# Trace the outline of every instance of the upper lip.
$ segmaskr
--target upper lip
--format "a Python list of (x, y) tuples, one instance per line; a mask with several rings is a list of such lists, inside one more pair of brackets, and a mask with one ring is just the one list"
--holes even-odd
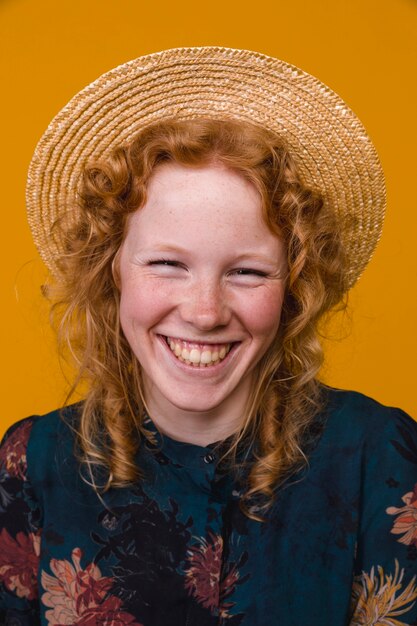
[(164, 335), (162, 336), (174, 340), (183, 341), (189, 343), (197, 343), (207, 345), (229, 344), (236, 343), (238, 342), (235, 340), (216, 339), (214, 341), (212, 337), (209, 341), (203, 338), (188, 338), (180, 337), (176, 335)]

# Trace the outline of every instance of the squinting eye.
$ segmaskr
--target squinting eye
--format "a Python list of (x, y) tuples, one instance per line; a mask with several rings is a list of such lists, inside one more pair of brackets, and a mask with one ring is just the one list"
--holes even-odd
[(151, 259), (146, 262), (147, 266), (152, 268), (151, 272), (152, 271), (155, 275), (164, 277), (164, 276), (172, 278), (184, 276), (184, 273), (188, 268), (180, 262), (172, 259), (161, 259)]
[(153, 260), (148, 262), (149, 265), (162, 265), (176, 267), (180, 265), (177, 261), (170, 260), (164, 259), (160, 259), (156, 260)]
[(249, 269), (245, 268), (241, 268), (239, 269), (238, 269), (233, 272), (235, 275), (242, 276), (250, 276), (252, 275), (260, 277), (264, 277), (268, 274), (259, 270)]

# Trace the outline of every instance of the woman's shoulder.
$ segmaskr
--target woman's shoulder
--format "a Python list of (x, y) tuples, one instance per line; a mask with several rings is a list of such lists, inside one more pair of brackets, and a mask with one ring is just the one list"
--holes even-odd
[[(32, 415), (15, 422), (6, 430), (0, 445), (0, 468), (24, 479), (29, 465), (35, 472), (40, 470), (43, 465), (46, 469), (56, 457), (57, 447), (64, 448), (72, 447), (72, 429), (81, 404), (74, 404), (66, 407), (54, 410), (43, 415)], [(36, 464), (30, 463), (30, 459), (36, 459)]]
[[(364, 394), (354, 391), (344, 390), (323, 386), (323, 392), (326, 398), (325, 403), (326, 430), (328, 435), (342, 441), (358, 445), (362, 443), (378, 446), (384, 441), (396, 446), (395, 442), (401, 440), (417, 442), (417, 423), (413, 418), (400, 408), (387, 406)], [(413, 458), (417, 459), (417, 443), (413, 454)]]
[(322, 385), (323, 394), (325, 398), (325, 403), (329, 414), (335, 417), (345, 417), (349, 415), (352, 419), (358, 419), (362, 421), (379, 423), (397, 418), (402, 418), (408, 421), (415, 422), (406, 412), (399, 408), (385, 405), (370, 397), (357, 391), (347, 390)]
[(11, 439), (19, 438), (26, 441), (32, 438), (41, 431), (43, 437), (50, 435), (54, 436), (71, 428), (74, 424), (79, 413), (82, 403), (76, 403), (60, 408), (56, 409), (44, 414), (34, 414), (19, 420), (10, 425), (5, 432), (1, 441), (3, 446)]

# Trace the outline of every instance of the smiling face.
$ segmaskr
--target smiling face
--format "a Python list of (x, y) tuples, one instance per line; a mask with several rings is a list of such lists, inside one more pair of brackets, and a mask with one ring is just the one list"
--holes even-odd
[[(277, 334), (285, 287), (285, 247), (281, 240), (269, 230), (262, 218), (261, 198), (255, 187), (238, 174), (219, 165), (190, 168), (171, 163), (158, 166), (150, 179), (145, 205), (129, 217), (126, 236), (119, 254), (120, 298), (120, 318), (124, 333), (142, 368), (146, 401), (152, 417), (163, 430), (176, 438), (204, 444), (229, 435), (240, 426), (256, 367)], [(195, 425), (203, 433), (201, 438), (191, 435)]]

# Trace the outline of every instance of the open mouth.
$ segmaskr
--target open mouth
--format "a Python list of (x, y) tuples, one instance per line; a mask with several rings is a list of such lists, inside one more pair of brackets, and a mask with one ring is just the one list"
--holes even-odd
[(216, 365), (223, 361), (236, 343), (210, 344), (203, 344), (187, 341), (172, 337), (165, 336), (164, 339), (174, 355), (177, 359), (189, 365), (201, 368)]

